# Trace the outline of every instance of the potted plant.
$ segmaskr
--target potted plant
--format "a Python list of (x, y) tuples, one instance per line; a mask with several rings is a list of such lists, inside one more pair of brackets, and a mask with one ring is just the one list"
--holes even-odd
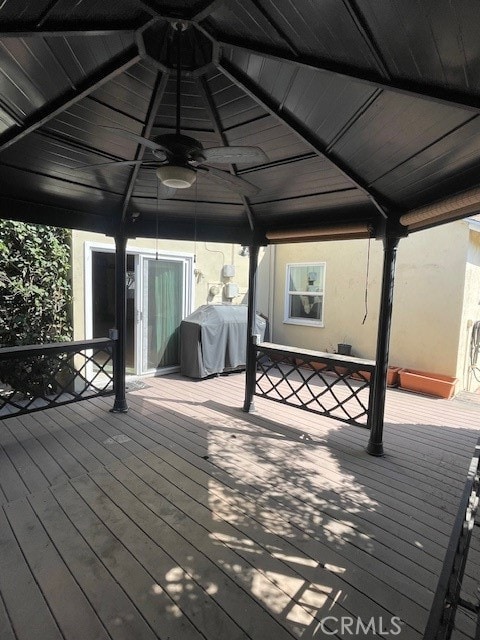
[(337, 354), (341, 355), (350, 356), (351, 354), (352, 346), (351, 344), (343, 343), (338, 343), (337, 346)]

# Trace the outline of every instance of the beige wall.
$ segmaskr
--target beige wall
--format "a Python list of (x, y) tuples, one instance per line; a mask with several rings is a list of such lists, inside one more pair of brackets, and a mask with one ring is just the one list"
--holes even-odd
[[(368, 240), (291, 244), (261, 249), (258, 276), (258, 309), (269, 317), (273, 342), (323, 351), (336, 351), (338, 341), (352, 344), (354, 356), (374, 358), (376, 340), (383, 254), (383, 244), (373, 239), (370, 243), (370, 264), (368, 282), (368, 312), (366, 322), (362, 324), (365, 313), (365, 286)], [(471, 323), (480, 317), (480, 233), (471, 231), (465, 221), (460, 221), (414, 234), (401, 240), (398, 248), (390, 356), (390, 363), (398, 366), (428, 370), (465, 379)], [(248, 257), (239, 256), (240, 245), (159, 240), (158, 250), (196, 255), (194, 308), (211, 301), (222, 302), (222, 294), (214, 299), (208, 294), (212, 284), (221, 286), (226, 282), (222, 275), (223, 264), (235, 264), (236, 276), (231, 280), (239, 285), (239, 296), (232, 302), (245, 303), (248, 283)], [(284, 323), (284, 298), (286, 265), (290, 262), (326, 262), (324, 327), (311, 327)], [(112, 238), (97, 234), (75, 231), (72, 240), (72, 260), (75, 340), (85, 337), (85, 242), (114, 245)], [(137, 239), (129, 241), (128, 248), (155, 250), (156, 240)]]
[[(460, 345), (459, 349), (458, 370), (457, 376), (464, 381), (464, 388), (469, 391), (474, 391), (480, 388), (480, 369), (475, 376), (469, 371), (470, 359), (470, 346), (473, 322), (480, 320), (480, 224), (477, 224), (476, 230), (470, 230), (470, 239), (465, 274), (464, 302), (461, 322)], [(480, 358), (476, 364), (480, 368)]]
[[(271, 273), (275, 283), (270, 289), (270, 318), (273, 329), (273, 340), (278, 343), (324, 351), (335, 351), (339, 342), (352, 343), (354, 356), (374, 358), (375, 354), (383, 255), (383, 242), (372, 240), (370, 247), (370, 266), (368, 282), (368, 317), (362, 325), (365, 309), (365, 280), (368, 246), (368, 240), (332, 242), (279, 245), (268, 250), (274, 253), (274, 258), (267, 256), (265, 262), (275, 261)], [(401, 240), (398, 249), (390, 357), (391, 364), (451, 375), (457, 374), (457, 358), (461, 331), (466, 252), (468, 244), (468, 224), (461, 221), (416, 233)], [(306, 261), (326, 261), (324, 327), (298, 326), (284, 323), (284, 300), (286, 263)], [(265, 283), (268, 279), (264, 276), (261, 280), (260, 300), (265, 299)]]
[(447, 375), (456, 376), (464, 290), (465, 265), (468, 246), (468, 225), (464, 220), (413, 234), (399, 243), (392, 329), (391, 361), (403, 366)]
[[(195, 276), (194, 308), (209, 302), (227, 302), (222, 293), (224, 284), (229, 281), (222, 276), (222, 269), (224, 264), (234, 264), (236, 275), (230, 281), (239, 285), (239, 296), (233, 300), (234, 305), (245, 301), (248, 283), (248, 257), (239, 256), (241, 245), (198, 242), (163, 240), (158, 240), (158, 251), (176, 252), (185, 254), (196, 255)], [(85, 335), (85, 242), (92, 242), (114, 246), (113, 238), (102, 235), (79, 231), (74, 231), (72, 239), (72, 258), (74, 335), (75, 339), (83, 339)], [(129, 240), (127, 249), (139, 249), (156, 250), (156, 243), (154, 239), (140, 239)], [(213, 298), (209, 293), (211, 285), (219, 285), (221, 293)]]

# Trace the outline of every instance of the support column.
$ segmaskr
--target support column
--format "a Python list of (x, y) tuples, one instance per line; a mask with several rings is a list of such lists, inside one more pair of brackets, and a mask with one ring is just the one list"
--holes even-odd
[(256, 278), (258, 262), (259, 247), (256, 244), (249, 246), (249, 277), (248, 300), (247, 339), (246, 367), (245, 398), (243, 408), (244, 412), (255, 411), (253, 399), (256, 381), (256, 331), (255, 327), (256, 323)]
[(372, 403), (370, 409), (369, 425), (370, 429), (370, 438), (366, 449), (369, 454), (375, 456), (384, 456), (383, 441), (384, 412), (387, 383), (390, 335), (393, 299), (395, 267), (397, 247), (400, 238), (396, 236), (391, 236), (387, 234), (384, 240), (384, 259), (377, 340), (376, 353), (376, 364), (373, 382)]
[(115, 348), (113, 379), (115, 398), (113, 407), (110, 412), (126, 413), (128, 409), (126, 398), (126, 298), (126, 282), (127, 256), (126, 252), (127, 238), (122, 232), (115, 236), (115, 245), (116, 249), (115, 258), (115, 332), (117, 338)]

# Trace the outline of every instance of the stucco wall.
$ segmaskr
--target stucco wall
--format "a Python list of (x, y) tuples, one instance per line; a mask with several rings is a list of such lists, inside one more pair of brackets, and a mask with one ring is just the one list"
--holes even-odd
[[(365, 280), (368, 246), (368, 240), (280, 245), (268, 249), (274, 253), (271, 281), (276, 282), (270, 289), (270, 308), (273, 312), (271, 319), (274, 342), (324, 351), (335, 351), (339, 342), (352, 343), (354, 356), (374, 358), (375, 352), (383, 256), (383, 244), (373, 239), (370, 244), (370, 265), (368, 283), (368, 313), (366, 321), (362, 324), (365, 313)], [(468, 227), (466, 222), (461, 221), (416, 233), (400, 241), (398, 251), (390, 357), (391, 364), (451, 375), (457, 374), (457, 357), (461, 327), (466, 256), (468, 241)], [(290, 262), (304, 262), (326, 261), (324, 328), (284, 324), (284, 301), (286, 264)], [(266, 294), (262, 288), (259, 298), (263, 299)], [(262, 278), (261, 283), (263, 289), (267, 278)]]
[(391, 361), (403, 366), (455, 376), (457, 371), (464, 289), (465, 264), (468, 247), (468, 225), (463, 220), (414, 234), (400, 242), (399, 246), (392, 333)]
[(478, 225), (476, 230), (471, 230), (469, 237), (469, 244), (465, 275), (464, 302), (462, 315), (457, 376), (464, 381), (463, 387), (469, 391), (474, 391), (480, 388), (480, 357), (477, 362), (479, 369), (475, 376), (469, 371), (470, 359), (470, 345), (473, 323), (480, 320), (480, 225)]
[[(158, 250), (163, 251), (185, 253), (196, 256), (194, 283), (194, 308), (211, 301), (222, 302), (222, 293), (214, 298), (208, 294), (211, 284), (223, 285), (227, 281), (222, 274), (223, 264), (233, 264), (235, 268), (235, 276), (230, 280), (239, 285), (239, 296), (233, 300), (235, 304), (242, 303), (245, 299), (248, 283), (248, 256), (239, 255), (241, 248), (238, 244), (226, 244), (182, 241), (158, 240)], [(74, 301), (73, 306), (74, 332), (75, 339), (84, 339), (85, 333), (85, 242), (93, 242), (107, 245), (114, 247), (113, 239), (107, 236), (79, 231), (74, 231), (72, 237), (72, 277)], [(157, 243), (154, 239), (139, 239), (129, 240), (127, 249), (144, 249), (155, 251)]]

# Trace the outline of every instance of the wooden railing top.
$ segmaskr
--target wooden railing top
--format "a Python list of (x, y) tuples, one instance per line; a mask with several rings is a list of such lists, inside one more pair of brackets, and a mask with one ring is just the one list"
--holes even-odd
[(7, 359), (18, 356), (50, 354), (62, 352), (76, 352), (84, 349), (88, 349), (97, 347), (106, 346), (115, 342), (109, 338), (95, 338), (90, 340), (80, 341), (60, 342), (47, 344), (33, 345), (25, 345), (12, 347), (0, 348), (0, 360)]
[(336, 364), (345, 363), (351, 363), (365, 371), (373, 372), (375, 368), (375, 361), (356, 357), (305, 349), (300, 349), (296, 347), (267, 342), (263, 342), (256, 345), (257, 349), (268, 351), (272, 353), (285, 354), (305, 360), (310, 360), (319, 362)]

